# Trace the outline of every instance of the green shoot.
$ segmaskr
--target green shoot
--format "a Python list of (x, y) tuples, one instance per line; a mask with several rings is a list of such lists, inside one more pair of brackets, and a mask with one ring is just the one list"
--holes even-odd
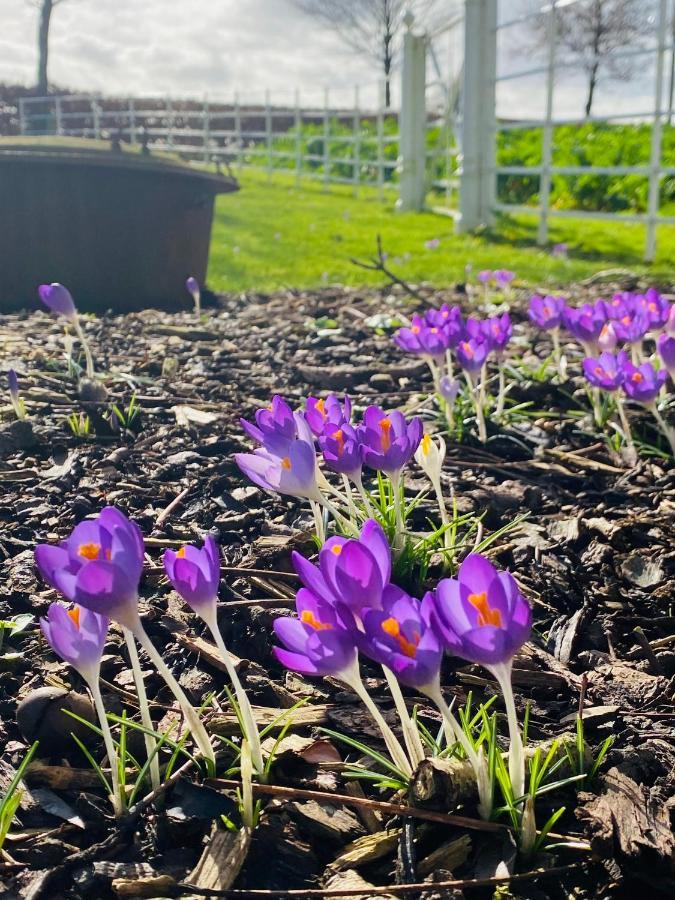
[(23, 792), (20, 787), (23, 776), (37, 749), (39, 742), (35, 742), (25, 755), (0, 801), (0, 852), (2, 849), (21, 802)]

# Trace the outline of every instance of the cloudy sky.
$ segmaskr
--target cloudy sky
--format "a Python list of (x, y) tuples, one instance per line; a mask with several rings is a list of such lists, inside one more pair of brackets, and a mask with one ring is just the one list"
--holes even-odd
[[(50, 80), (65, 87), (114, 95), (165, 95), (229, 100), (238, 89), (243, 102), (261, 102), (266, 88), (272, 88), (272, 101), (289, 102), (295, 89), (300, 87), (308, 105), (320, 101), (324, 86), (330, 86), (335, 103), (348, 105), (355, 84), (359, 84), (366, 104), (374, 99), (379, 71), (374, 61), (346, 50), (336, 36), (298, 10), (290, 0), (64, 0), (54, 12), (50, 49)], [(0, 81), (31, 84), (35, 82), (37, 13), (35, 0), (0, 0)], [(598, 90), (596, 113), (653, 109), (653, 59), (644, 59), (637, 67), (631, 84), (606, 81)], [(529, 79), (502, 82), (498, 87), (499, 113), (506, 116), (544, 114), (544, 77), (536, 76)], [(499, 32), (499, 68), (502, 73), (527, 68), (536, 63), (531, 41), (520, 27)], [(584, 79), (578, 71), (567, 69), (556, 79), (555, 116), (578, 115), (583, 104)], [(499, 0), (502, 20), (525, 5), (540, 0)], [(435, 43), (443, 66), (449, 53), (459, 54), (459, 45), (444, 37)], [(445, 16), (460, 0), (436, 0)]]

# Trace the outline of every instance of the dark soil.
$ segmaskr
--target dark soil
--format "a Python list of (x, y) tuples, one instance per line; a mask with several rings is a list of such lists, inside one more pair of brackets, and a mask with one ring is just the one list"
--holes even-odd
[[(79, 520), (113, 503), (138, 522), (147, 538), (147, 570), (143, 581), (142, 612), (148, 631), (195, 704), (228, 682), (201, 638), (204, 628), (168, 588), (161, 569), (162, 550), (213, 533), (224, 555), (220, 626), (253, 702), (267, 718), (307, 698), (281, 747), (270, 784), (292, 790), (261, 796), (264, 813), (248, 847), (215, 826), (223, 813), (236, 817), (231, 791), (188, 770), (155, 806), (148, 804), (130, 821), (114, 826), (91, 769), (73, 743), (42, 721), (41, 745), (0, 870), (1, 896), (39, 898), (207, 896), (178, 884), (226, 888), (241, 863), (234, 889), (264, 889), (272, 899), (286, 890), (355, 891), (348, 896), (368, 896), (368, 886), (428, 882), (430, 887), (405, 894), (414, 897), (491, 897), (495, 886), (432, 887), (432, 882), (479, 879), (520, 872), (504, 897), (633, 897), (646, 887), (654, 896), (674, 894), (671, 812), (675, 809), (673, 723), (675, 659), (675, 470), (659, 457), (646, 457), (632, 470), (611, 454), (588, 422), (565, 415), (574, 401), (550, 383), (520, 382), (513, 398), (532, 401), (542, 416), (492, 430), (486, 449), (471, 439), (449, 444), (445, 478), (453, 480), (461, 511), (483, 513), (487, 533), (527, 512), (528, 519), (493, 545), (491, 557), (514, 572), (534, 607), (535, 634), (516, 661), (514, 679), (520, 716), (530, 701), (530, 740), (537, 742), (573, 732), (575, 715), (582, 702), (587, 740), (596, 749), (609, 734), (616, 739), (596, 782), (543, 796), (538, 821), (562, 804), (567, 808), (555, 830), (583, 844), (553, 850), (533, 861), (518, 860), (508, 831), (479, 831), (453, 821), (405, 818), (357, 803), (361, 797), (397, 802), (406, 800), (342, 778), (339, 763), (349, 749), (316, 730), (323, 724), (378, 746), (378, 739), (354, 697), (336, 683), (310, 682), (281, 670), (271, 655), (271, 621), (293, 607), (292, 548), (312, 554), (311, 519), (302, 503), (265, 494), (244, 481), (231, 456), (246, 446), (238, 421), (279, 393), (298, 406), (307, 394), (348, 390), (358, 403), (417, 410), (431, 386), (426, 366), (401, 352), (367, 322), (369, 316), (417, 308), (403, 293), (358, 292), (335, 287), (315, 293), (223, 298), (198, 327), (189, 317), (153, 311), (86, 321), (98, 370), (106, 373), (107, 402), (126, 407), (134, 390), (142, 411), (131, 430), (110, 428), (106, 405), (66, 377), (60, 323), (42, 313), (0, 317), (1, 367), (18, 369), (31, 425), (0, 423), (0, 620), (24, 613), (42, 615), (55, 597), (32, 568), (35, 542), (61, 540)], [(85, 691), (74, 672), (55, 658), (34, 622), (19, 634), (5, 633), (0, 655), (0, 785), (5, 785), (29, 746), (17, 728), (16, 703), (45, 684)], [(103, 663), (104, 693), (109, 710), (135, 715), (132, 680), (122, 636), (113, 628)], [(479, 701), (495, 693), (485, 670), (450, 660), (444, 674), (445, 690), (462, 702), (469, 689)], [(416, 807), (477, 818), (471, 798), (448, 805), (448, 781), (439, 775)], [(146, 684), (157, 722), (170, 716), (171, 697), (148, 665)], [(515, 302), (516, 342), (527, 360), (538, 337), (519, 313)], [(88, 412), (94, 434), (78, 439), (64, 425), (67, 414)], [(216, 706), (208, 715), (211, 730), (235, 734), (234, 717)], [(380, 669), (365, 667), (370, 692), (389, 709)], [(353, 795), (354, 804), (305, 798), (293, 789)], [(344, 857), (346, 844), (370, 834), (377, 851)], [(439, 720), (423, 699), (417, 698), (425, 722), (435, 729)], [(468, 298), (428, 292), (434, 304)], [(321, 316), (337, 320), (338, 329), (316, 328)], [(411, 493), (424, 486), (418, 473), (412, 472)]]

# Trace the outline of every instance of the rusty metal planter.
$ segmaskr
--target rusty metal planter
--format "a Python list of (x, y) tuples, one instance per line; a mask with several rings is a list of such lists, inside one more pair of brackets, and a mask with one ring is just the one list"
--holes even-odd
[(196, 169), (171, 158), (110, 149), (109, 145), (98, 142), (24, 142), (11, 139), (0, 143), (0, 313), (38, 305), (36, 290), (40, 283), (58, 281), (68, 286), (81, 310), (100, 312), (108, 309), (124, 311), (152, 306), (168, 309), (186, 308), (191, 302), (184, 288), (186, 276), (194, 275), (201, 283), (205, 281), (215, 195), (238, 190), (235, 179)]

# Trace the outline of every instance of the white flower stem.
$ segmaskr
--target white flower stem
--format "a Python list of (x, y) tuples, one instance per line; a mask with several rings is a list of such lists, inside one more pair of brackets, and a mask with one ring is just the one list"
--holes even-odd
[(450, 522), (447, 511), (441, 484), (440, 478), (430, 478), (437, 499), (442, 526), (445, 526), (444, 537), (444, 548), (450, 549), (451, 536), (449, 526)]
[(264, 777), (264, 764), (261, 747), (259, 733), (250, 702), (237, 673), (223, 639), (217, 621), (217, 613), (215, 607), (202, 616), (212, 635), (233, 687), (236, 699), (242, 716), (245, 732), (244, 736), (248, 744), (253, 767), (259, 777)]
[(382, 667), (400, 719), (405, 743), (409, 759), (414, 770), (425, 757), (424, 748), (418, 730), (407, 709), (400, 685), (393, 672), (387, 667), (383, 665)]
[[(123, 627), (123, 631), (131, 665), (138, 698), (142, 724), (147, 731), (154, 731), (141, 668), (133, 634), (128, 628)], [(150, 734), (144, 733), (144, 739), (147, 756), (150, 761), (150, 773), (152, 789), (156, 790), (161, 782), (158, 757), (156, 752), (156, 741)]]
[(495, 413), (498, 419), (502, 416), (504, 411), (506, 390), (506, 381), (503, 360), (499, 359), (498, 364), (499, 377), (498, 398)]
[(670, 445), (672, 455), (675, 457), (675, 430), (668, 425), (660, 413), (655, 403), (649, 406), (649, 408)]
[(485, 401), (486, 379), (486, 366), (484, 365), (481, 370), (479, 384), (477, 394), (469, 377), (469, 382), (474, 400), (477, 421), (478, 433), (478, 438), (481, 443), (486, 443), (487, 439), (487, 435), (484, 410)]
[(511, 680), (511, 661), (488, 668), (495, 677), (502, 693), (506, 709), (510, 740), (509, 753), (509, 771), (514, 799), (520, 798), (524, 795), (525, 775), (525, 764), (524, 751), (520, 729), (518, 722)]
[(492, 789), (486, 762), (484, 755), (477, 753), (470, 740), (453, 714), (445, 700), (438, 684), (421, 689), (438, 708), (443, 718), (443, 725), (448, 745), (458, 741), (475, 773), (479, 797), (479, 813), (482, 818), (489, 819), (492, 812)]
[(321, 506), (316, 502), (310, 499), (310, 504), (314, 519), (316, 532), (318, 541), (322, 546), (325, 542), (325, 531)]
[(452, 380), (454, 375), (452, 356), (450, 349), (447, 349), (445, 355), (446, 369), (449, 380)]
[(348, 478), (345, 474), (342, 474), (342, 480), (347, 500), (350, 519), (355, 525), (358, 521), (358, 517), (352, 494), (352, 488)]
[(197, 713), (190, 703), (186, 695), (152, 643), (139, 620), (134, 633), (137, 640), (144, 649), (178, 702), (194, 741), (202, 755), (210, 767), (215, 770), (215, 754), (207, 732)]
[(404, 750), (367, 691), (362, 681), (358, 667), (358, 662), (355, 657), (355, 662), (349, 671), (338, 673), (337, 677), (341, 678), (357, 695), (366, 707), (371, 716), (379, 728), (390, 756), (395, 765), (408, 778), (413, 772)]
[(89, 344), (82, 328), (79, 318), (76, 318), (74, 322), (76, 332), (84, 350), (86, 363), (86, 374), (89, 379), (94, 379), (94, 369), (93, 360)]
[(357, 535), (359, 530), (336, 509), (336, 508), (321, 492), (315, 501), (325, 507), (339, 525), (347, 531)]
[(437, 394), (440, 390), (440, 372), (438, 367), (436, 363), (432, 357), (424, 357), (431, 372), (434, 386), (434, 390)]
[(101, 694), (98, 678), (93, 678), (87, 682), (92, 696), (99, 721), (110, 768), (111, 775), (112, 803), (115, 816), (119, 818), (123, 813), (126, 807), (126, 798), (121, 790), (119, 772), (119, 759), (112, 736)]
[(374, 510), (367, 492), (363, 485), (361, 472), (359, 472), (351, 476), (352, 481), (356, 487), (359, 494), (363, 500), (367, 515), (370, 519), (374, 517)]
[(622, 397), (617, 395), (617, 410), (621, 423), (626, 444), (626, 448), (629, 465), (634, 466), (637, 461), (637, 453), (633, 439), (631, 427), (625, 408), (624, 402)]

